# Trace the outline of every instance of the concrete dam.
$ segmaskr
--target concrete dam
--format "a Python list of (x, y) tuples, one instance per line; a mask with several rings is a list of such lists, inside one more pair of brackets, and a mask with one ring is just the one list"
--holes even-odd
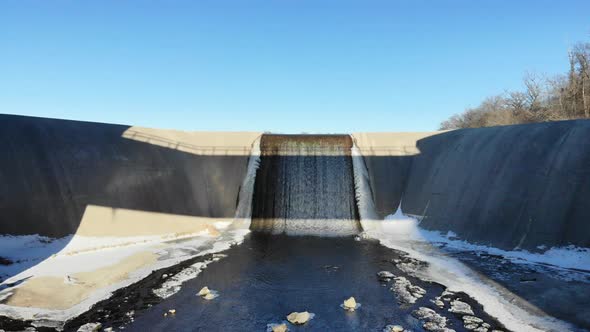
[[(0, 330), (159, 330), (240, 331), (269, 330), (352, 331), (587, 331), (590, 327), (587, 299), (590, 294), (590, 211), (590, 121), (583, 120), (422, 133), (357, 133), (338, 135), (284, 135), (253, 132), (191, 132), (53, 119), (0, 115), (0, 137), (3, 143), (0, 175)], [(304, 322), (291, 319), (291, 312), (309, 312)], [(360, 304), (350, 308), (344, 304), (352, 296)], [(207, 285), (204, 295), (194, 295)]]

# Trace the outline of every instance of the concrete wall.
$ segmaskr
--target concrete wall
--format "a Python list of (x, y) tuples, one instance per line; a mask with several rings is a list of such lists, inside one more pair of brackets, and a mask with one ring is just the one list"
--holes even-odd
[[(111, 209), (112, 220), (122, 221), (114, 214), (121, 209), (156, 213), (161, 222), (175, 224), (174, 215), (208, 218), (232, 218), (235, 212), (239, 190), (246, 172), (251, 146), (260, 133), (187, 132), (85, 122), (5, 115), (0, 115), (0, 222), (0, 234), (36, 234), (59, 237), (74, 233), (78, 228), (87, 207), (97, 206)], [(87, 213), (85, 220), (87, 226), (93, 222), (105, 222), (104, 216), (95, 221), (88, 218), (95, 214)]]
[[(403, 197), (402, 209), (406, 213), (424, 216), (421, 227), (445, 232), (449, 230), (470, 241), (505, 248), (519, 248), (534, 249), (539, 245), (569, 245), (590, 246), (590, 161), (590, 121), (578, 120), (547, 123), (459, 130), (416, 137), (415, 146), (419, 151), (416, 155), (388, 156), (366, 155), (365, 160), (369, 171), (377, 206), (387, 207), (383, 200), (389, 200), (389, 209), (380, 214), (392, 212), (400, 201), (395, 198)], [(390, 134), (391, 145), (408, 145), (406, 134)], [(366, 149), (374, 145), (366, 138), (358, 140)], [(405, 185), (384, 186), (379, 182), (401, 183), (405, 177)], [(394, 143), (398, 138), (406, 143)]]
[[(0, 116), (0, 234), (38, 234), (56, 237), (74, 233), (84, 218), (84, 229), (98, 229), (94, 223), (104, 222), (106, 209), (110, 209), (111, 221), (124, 222), (116, 211), (126, 211), (124, 215), (137, 215), (133, 211), (158, 213), (151, 222), (168, 222), (184, 232), (186, 219), (181, 218), (173, 222), (174, 216), (188, 216), (207, 220), (234, 217), (239, 190), (246, 172), (251, 146), (260, 133), (217, 133), (173, 131), (94, 123), (4, 115)], [(402, 198), (404, 212), (424, 216), (421, 226), (446, 232), (450, 229), (466, 240), (508, 248), (533, 248), (541, 244), (590, 246), (590, 210), (586, 207), (590, 202), (590, 121), (579, 120), (548, 123), (427, 133), (361, 133), (353, 135), (367, 166), (374, 200), (379, 217), (393, 213)], [(101, 213), (86, 210), (96, 207)]]
[(412, 157), (420, 152), (416, 145), (417, 141), (421, 139), (439, 133), (435, 132), (428, 132), (420, 133), (409, 132), (405, 133), (357, 133), (353, 134), (354, 140), (362, 155), (368, 171), (370, 185), (377, 216), (381, 218), (394, 213), (399, 204), (408, 179), (411, 165)]

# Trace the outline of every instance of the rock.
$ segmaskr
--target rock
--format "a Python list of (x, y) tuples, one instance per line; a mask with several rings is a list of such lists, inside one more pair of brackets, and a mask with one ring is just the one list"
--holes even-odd
[(428, 263), (409, 257), (407, 255), (402, 257), (398, 260), (394, 260), (394, 264), (395, 263), (397, 268), (398, 268), (404, 272), (408, 273), (412, 273), (416, 271), (422, 270), (428, 266)]
[(472, 324), (474, 323), (478, 325), (484, 322), (483, 321), (483, 320), (479, 318), (474, 316), (466, 315), (467, 316), (463, 316), (462, 318), (465, 324)]
[(208, 287), (206, 286), (202, 288), (197, 294), (199, 296), (204, 296), (210, 293), (210, 291)]
[(286, 323), (286, 322), (283, 321), (282, 323), (273, 323), (267, 324), (267, 327), (266, 332), (284, 332), (289, 331), (289, 329)]
[(409, 290), (414, 294), (418, 294), (424, 296), (422, 295), (426, 294), (426, 290), (425, 290), (422, 288), (421, 287), (412, 285), (412, 286), (409, 287)]
[(459, 300), (455, 300), (451, 302), (451, 308), (447, 311), (454, 313), (466, 315), (474, 315), (474, 313), (472, 309), (469, 304), (466, 303)]
[(431, 301), (438, 307), (442, 309), (443, 307), (444, 309), (444, 302), (438, 299)]
[(205, 286), (196, 294), (199, 296), (200, 296), (206, 300), (211, 300), (219, 296), (217, 292), (215, 290), (209, 289), (209, 288)]
[(417, 286), (412, 285), (409, 280), (404, 277), (395, 277), (395, 282), (391, 289), (396, 295), (400, 303), (414, 304), (416, 300), (422, 297), (426, 294), (425, 290)]
[(420, 309), (412, 311), (412, 315), (417, 318), (424, 322), (423, 326), (426, 330), (434, 332), (456, 332), (452, 329), (446, 328), (447, 320), (446, 318), (440, 315), (433, 310), (429, 308), (423, 307), (418, 308)]
[(7, 265), (12, 265), (14, 262), (11, 260), (7, 258), (5, 258), (1, 256), (0, 257), (0, 265), (9, 266)]
[(304, 324), (308, 322), (313, 316), (309, 312), (305, 311), (303, 312), (293, 312), (287, 316), (287, 319), (290, 323), (298, 325)]
[(402, 326), (398, 325), (387, 325), (383, 331), (384, 332), (403, 332), (404, 330), (404, 328)]
[(455, 332), (455, 330), (444, 327), (440, 327), (440, 326), (433, 322), (427, 322), (423, 324), (423, 326), (427, 331), (436, 332)]
[(354, 237), (354, 240), (357, 241), (361, 241), (361, 240), (370, 238), (370, 236), (364, 232), (363, 232), (359, 234)]
[(480, 318), (474, 316), (466, 315), (462, 317), (464, 324), (464, 326), (467, 330), (471, 330), (477, 332), (487, 332), (488, 330), (491, 326), (490, 324), (486, 323)]
[(283, 323), (284, 324), (277, 324), (273, 326), (271, 331), (274, 332), (284, 332), (288, 331), (288, 329), (287, 325)]
[(96, 332), (100, 330), (102, 326), (102, 324), (100, 323), (88, 323), (81, 326), (80, 327), (77, 331), (80, 332)]
[(69, 275), (65, 275), (64, 278), (64, 283), (66, 284), (75, 285), (79, 284), (79, 283), (78, 279)]
[(350, 297), (350, 298), (344, 301), (343, 306), (346, 310), (354, 311), (356, 309), (357, 305), (356, 301), (354, 297)]
[(381, 271), (377, 273), (378, 279), (383, 282), (388, 282), (392, 279), (396, 277), (395, 276), (392, 272), (386, 271)]

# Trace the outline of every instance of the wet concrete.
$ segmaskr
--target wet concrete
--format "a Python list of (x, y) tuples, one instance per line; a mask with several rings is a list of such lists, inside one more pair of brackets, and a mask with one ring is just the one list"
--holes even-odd
[[(100, 321), (104, 326), (123, 327), (128, 331), (162, 330), (169, 331), (264, 331), (268, 323), (279, 323), (286, 320), (285, 316), (294, 311), (310, 311), (317, 315), (306, 325), (290, 328), (296, 331), (381, 331), (387, 324), (398, 324), (413, 331), (423, 331), (422, 322), (410, 314), (421, 306), (431, 308), (448, 319), (447, 327), (464, 332), (461, 316), (436, 307), (430, 300), (441, 295), (445, 288), (441, 285), (422, 281), (407, 275), (396, 268), (393, 261), (403, 257), (404, 253), (384, 247), (373, 241), (356, 241), (352, 238), (331, 238), (275, 236), (260, 234), (250, 234), (243, 243), (224, 252), (228, 257), (211, 264), (195, 278), (185, 283), (179, 292), (164, 300), (156, 299), (146, 291), (147, 284), (135, 287), (135, 297), (123, 290), (115, 297), (100, 304), (81, 318), (67, 325), (67, 329), (74, 329), (84, 323)], [(382, 270), (387, 270), (398, 276), (404, 276), (413, 284), (426, 290), (426, 294), (413, 304), (401, 303), (390, 289), (392, 283), (380, 282), (375, 274)], [(464, 294), (454, 295), (471, 304), (476, 315), (495, 327), (501, 327), (494, 319), (485, 314), (480, 306)], [(354, 296), (362, 305), (356, 312), (345, 312), (339, 305), (350, 296)], [(219, 292), (220, 296), (210, 302), (195, 295), (204, 285)], [(172, 271), (160, 271), (150, 278), (154, 281), (161, 279), (163, 274), (173, 275)], [(170, 309), (176, 310), (174, 315), (163, 316)], [(149, 287), (157, 288), (153, 282)]]

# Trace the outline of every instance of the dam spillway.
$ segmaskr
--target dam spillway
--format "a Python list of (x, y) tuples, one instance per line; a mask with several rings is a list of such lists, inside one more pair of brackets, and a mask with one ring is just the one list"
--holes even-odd
[[(461, 315), (433, 305), (446, 287), (460, 291), (450, 300), (470, 301), (477, 316), (503, 331), (590, 331), (590, 310), (586, 304), (590, 293), (590, 245), (587, 202), (590, 195), (590, 121), (582, 120), (426, 133), (354, 133), (350, 135), (279, 135), (256, 132), (191, 132), (74, 121), (2, 115), (0, 119), (1, 160), (0, 172), (0, 330), (24, 330), (33, 326), (76, 331), (84, 323), (101, 322), (103, 326), (141, 331), (146, 329), (187, 330), (199, 323), (203, 331), (230, 326), (227, 330), (263, 330), (267, 323), (280, 323), (291, 310), (310, 310), (318, 315), (305, 330), (366, 331), (397, 323), (409, 329), (424, 332), (423, 321), (411, 315), (423, 306), (433, 309), (457, 332), (466, 331)], [(403, 292), (405, 280), (427, 291), (416, 303), (397, 305), (396, 284)], [(364, 305), (357, 313), (345, 312), (337, 305), (351, 295)], [(210, 303), (194, 295), (205, 284), (222, 293)], [(374, 275), (382, 269), (404, 278), (381, 284)], [(177, 310), (175, 317), (161, 318), (169, 310)], [(363, 231), (362, 238), (349, 236)]]
[(252, 220), (251, 229), (275, 234), (341, 236), (356, 234), (361, 231), (359, 216), (355, 195), (355, 187), (351, 153), (352, 141), (350, 135), (263, 135), (260, 144), (261, 155), (260, 166), (257, 172), (253, 198)]

